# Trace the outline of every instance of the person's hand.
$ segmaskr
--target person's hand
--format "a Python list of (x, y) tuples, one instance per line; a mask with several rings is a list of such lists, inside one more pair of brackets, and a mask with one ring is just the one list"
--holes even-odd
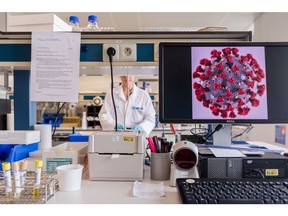
[(132, 130), (137, 131), (143, 131), (144, 130), (142, 126), (138, 125), (135, 126), (134, 127), (133, 125)]
[(117, 130), (124, 130), (124, 125), (120, 124), (122, 123), (117, 123), (117, 124), (116, 128), (113, 129), (116, 129), (117, 127)]

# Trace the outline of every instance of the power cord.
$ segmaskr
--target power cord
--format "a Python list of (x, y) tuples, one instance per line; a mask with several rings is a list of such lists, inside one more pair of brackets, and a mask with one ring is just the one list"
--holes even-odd
[(59, 109), (60, 103), (59, 101), (58, 105), (58, 108), (56, 114), (56, 116), (54, 122), (52, 126), (52, 132), (53, 130), (52, 137), (52, 141), (54, 136), (55, 135), (57, 123), (59, 115), (60, 112), (66, 103), (66, 102), (63, 103)]
[(246, 133), (248, 134), (254, 127), (250, 124), (251, 125), (246, 126), (246, 128), (240, 133), (232, 137), (231, 139), (234, 139), (241, 136)]
[(207, 135), (206, 136), (204, 139), (205, 139), (205, 141), (209, 138), (216, 132), (223, 128), (223, 125), (222, 124), (218, 124), (215, 128), (214, 131), (213, 131)]
[(193, 136), (193, 142), (197, 143), (202, 144), (206, 142), (205, 137), (205, 135), (206, 137), (209, 131), (207, 128), (202, 128), (200, 124), (198, 128), (196, 124), (195, 124), (194, 128), (190, 129), (190, 131)]
[[(208, 138), (210, 138), (214, 133), (218, 131), (222, 128), (223, 128), (223, 125), (222, 124), (218, 124), (212, 132), (208, 133), (204, 136), (197, 135), (197, 143), (202, 144), (208, 143), (207, 142)], [(192, 133), (191, 131), (192, 129), (189, 131)]]
[(109, 58), (111, 73), (111, 96), (114, 110), (115, 116), (115, 129), (117, 132), (117, 113), (115, 103), (113, 91), (114, 87), (113, 74), (113, 68), (112, 63), (113, 57), (116, 53), (116, 51), (113, 47), (109, 47), (107, 50), (107, 55), (108, 53)]
[(261, 176), (262, 179), (265, 179), (265, 177), (262, 170), (258, 169), (254, 169), (251, 171), (253, 171)]

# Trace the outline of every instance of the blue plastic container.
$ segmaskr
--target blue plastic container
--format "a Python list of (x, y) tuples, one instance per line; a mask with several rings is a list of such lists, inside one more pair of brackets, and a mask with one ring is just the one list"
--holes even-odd
[(76, 134), (72, 134), (68, 135), (70, 143), (71, 142), (88, 142), (89, 138), (89, 136), (87, 135), (83, 135), (80, 133), (74, 133)]
[(29, 152), (35, 151), (38, 150), (38, 144), (40, 143), (36, 142), (38, 143), (28, 144), (30, 145), (22, 144), (0, 144), (0, 172), (2, 169), (2, 162), (10, 162), (10, 163), (18, 161), (26, 158), (29, 157)]

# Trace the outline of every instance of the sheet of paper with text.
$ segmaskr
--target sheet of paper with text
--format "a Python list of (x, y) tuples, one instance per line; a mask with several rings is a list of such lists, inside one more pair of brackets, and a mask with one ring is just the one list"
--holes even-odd
[(32, 32), (31, 53), (31, 70), (30, 95), (31, 101), (63, 102), (78, 102), (79, 81), (80, 61), (80, 53), (81, 33), (75, 33), (38, 32)]

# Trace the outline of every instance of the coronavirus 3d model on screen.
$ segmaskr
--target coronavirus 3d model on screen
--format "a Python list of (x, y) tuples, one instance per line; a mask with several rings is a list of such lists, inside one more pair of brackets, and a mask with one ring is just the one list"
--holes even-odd
[(193, 87), (197, 100), (201, 102), (204, 107), (210, 108), (214, 116), (220, 116), (223, 118), (235, 118), (237, 115), (242, 116), (246, 116), (250, 112), (251, 108), (259, 106), (260, 102), (257, 98), (261, 97), (264, 93), (266, 89), (265, 82), (261, 83), (265, 77), (265, 73), (261, 68), (256, 59), (250, 53), (240, 56), (238, 48), (225, 47), (220, 51), (216, 49), (211, 50), (211, 59), (203, 58), (201, 59), (196, 69), (193, 73)]

